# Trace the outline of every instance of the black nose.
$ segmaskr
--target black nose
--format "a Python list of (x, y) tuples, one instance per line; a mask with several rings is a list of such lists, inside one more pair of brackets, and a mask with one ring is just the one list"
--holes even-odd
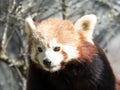
[(44, 58), (43, 63), (46, 67), (50, 67), (51, 65), (51, 61), (49, 59), (45, 59)]

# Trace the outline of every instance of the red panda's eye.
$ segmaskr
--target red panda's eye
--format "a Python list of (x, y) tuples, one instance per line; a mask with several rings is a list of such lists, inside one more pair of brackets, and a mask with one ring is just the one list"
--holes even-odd
[(60, 51), (60, 47), (54, 47), (54, 49), (53, 50), (57, 52)]
[(43, 51), (41, 47), (38, 47), (38, 51), (40, 52), (44, 52)]

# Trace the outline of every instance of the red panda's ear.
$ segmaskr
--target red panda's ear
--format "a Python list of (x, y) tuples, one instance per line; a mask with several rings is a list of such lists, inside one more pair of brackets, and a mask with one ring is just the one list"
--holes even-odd
[(75, 24), (74, 25), (74, 29), (80, 31), (84, 34), (85, 37), (86, 35), (86, 40), (88, 37), (89, 40), (92, 39), (92, 36), (94, 29), (95, 26), (97, 21), (97, 17), (95, 15), (91, 14), (90, 15), (86, 15), (77, 20)]
[(27, 31), (28, 36), (30, 36), (32, 33), (32, 31), (33, 33), (35, 29), (36, 31), (36, 27), (34, 23), (34, 22), (30, 16), (26, 18), (25, 23), (25, 24)]
[(30, 43), (30, 41), (32, 37), (32, 36), (36, 36), (34, 35), (36, 30), (36, 26), (35, 26), (34, 22), (30, 16), (25, 19), (25, 24), (27, 36), (27, 43)]

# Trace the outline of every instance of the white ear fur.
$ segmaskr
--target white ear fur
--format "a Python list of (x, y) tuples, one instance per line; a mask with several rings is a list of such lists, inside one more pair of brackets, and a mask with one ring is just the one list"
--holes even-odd
[(77, 20), (77, 21), (74, 25), (75, 30), (89, 31), (93, 32), (95, 26), (97, 21), (97, 19), (96, 15), (90, 14), (91, 15), (86, 15)]
[(31, 17), (30, 16), (26, 18), (25, 23), (27, 30), (36, 30), (35, 24), (34, 23)]
[(96, 15), (90, 14), (91, 15), (86, 15), (77, 20), (75, 24), (74, 25), (74, 29), (80, 31), (84, 32), (83, 33), (86, 37), (87, 40), (88, 38), (90, 42), (92, 39), (92, 35), (94, 30), (95, 24), (96, 26), (97, 19)]
[(27, 40), (28, 44), (32, 35), (33, 33), (34, 35), (34, 30), (36, 30), (36, 27), (31, 17), (30, 16), (25, 19), (25, 24), (27, 35)]

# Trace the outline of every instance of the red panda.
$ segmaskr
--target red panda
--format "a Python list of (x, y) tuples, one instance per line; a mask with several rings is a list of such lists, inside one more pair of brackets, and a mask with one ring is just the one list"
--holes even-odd
[(96, 16), (94, 15), (86, 15), (78, 19), (74, 25), (71, 21), (65, 20), (61, 20), (52, 18), (38, 22), (34, 22), (31, 18), (31, 17), (26, 18), (25, 23), (27, 31), (28, 37), (29, 51), (28, 49), (29, 55), (29, 67), (27, 81), (27, 90), (116, 90), (116, 82), (115, 77), (108, 61), (104, 53), (94, 41), (92, 36), (97, 20)]

